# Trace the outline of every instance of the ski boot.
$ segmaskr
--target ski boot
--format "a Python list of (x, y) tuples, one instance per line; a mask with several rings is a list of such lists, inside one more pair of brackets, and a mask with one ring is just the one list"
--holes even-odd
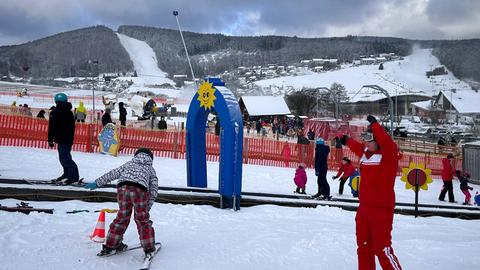
[(153, 258), (155, 254), (156, 248), (154, 247), (151, 248), (146, 250), (144, 250), (145, 255), (144, 259), (147, 260), (151, 260), (151, 258)]
[(121, 243), (120, 244), (117, 248), (111, 248), (107, 247), (104, 243), (102, 246), (102, 250), (97, 254), (97, 256), (101, 256), (112, 255), (121, 252), (126, 251), (128, 248), (127, 244)]
[(62, 175), (57, 178), (52, 180), (52, 183), (55, 184), (59, 185), (60, 184), (66, 179), (67, 179), (67, 175), (64, 174)]

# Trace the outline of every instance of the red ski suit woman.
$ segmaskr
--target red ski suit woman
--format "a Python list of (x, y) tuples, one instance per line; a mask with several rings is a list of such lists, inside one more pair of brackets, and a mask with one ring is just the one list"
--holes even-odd
[(396, 143), (392, 140), (388, 134), (380, 124), (374, 121), (370, 127), (379, 148), (377, 151), (373, 152), (368, 151), (365, 144), (356, 141), (350, 138), (346, 141), (347, 145), (360, 159), (360, 165), (361, 181), (359, 195), (359, 206), (356, 216), (356, 233), (357, 243), (358, 265), (358, 270), (372, 270), (376, 269), (375, 260), (376, 255), (383, 270), (402, 270), (400, 264), (391, 246), (391, 235), (395, 203), (394, 185), (398, 167), (398, 161), (399, 157)]

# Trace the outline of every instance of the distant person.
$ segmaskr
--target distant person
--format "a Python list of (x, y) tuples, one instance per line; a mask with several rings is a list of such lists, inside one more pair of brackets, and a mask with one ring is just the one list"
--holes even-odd
[(215, 135), (218, 136), (220, 135), (221, 128), (220, 121), (218, 117), (216, 117), (215, 120), (216, 120), (215, 127)]
[(257, 135), (261, 135), (260, 134), (262, 127), (262, 122), (260, 118), (259, 120), (257, 120), (256, 124), (256, 128), (255, 126), (257, 133)]
[(330, 192), (330, 187), (327, 180), (326, 176), (328, 171), (328, 156), (330, 152), (330, 147), (326, 145), (322, 138), (318, 138), (315, 143), (316, 143), (315, 152), (315, 173), (317, 177), (318, 192), (312, 197), (320, 199), (329, 200), (331, 199)]
[(303, 129), (299, 129), (297, 133), (297, 144), (307, 145), (311, 143), (310, 142), (309, 139), (305, 137)]
[(445, 199), (446, 193), (448, 192), (449, 201), (450, 203), (454, 203), (455, 201), (453, 189), (453, 183), (452, 183), (455, 172), (453, 164), (454, 160), (454, 157), (452, 153), (449, 153), (446, 158), (445, 157), (442, 161), (442, 179), (444, 184), (438, 199), (443, 202)]
[(307, 176), (305, 169), (306, 165), (303, 163), (299, 163), (295, 173), (294, 182), (297, 187), (295, 193), (302, 194), (306, 194), (306, 190)]
[(315, 131), (314, 133), (313, 129), (310, 128), (307, 134), (307, 138), (312, 141), (315, 139)]
[(39, 111), (36, 117), (38, 118), (42, 118), (45, 119), (45, 115), (46, 111), (42, 109), (42, 110)]
[(125, 107), (123, 102), (120, 102), (118, 103), (119, 107), (119, 118), (121, 125), (122, 126), (126, 126), (126, 121), (127, 111)]
[(456, 173), (458, 180), (459, 178), (460, 184), (460, 188), (462, 192), (465, 196), (465, 200), (463, 204), (464, 205), (470, 205), (471, 196), (470, 191), (471, 190), (473, 190), (473, 187), (471, 187), (467, 184), (469, 183), (468, 179), (470, 178), (470, 174), (466, 172), (463, 172), (459, 170), (457, 170)]
[(107, 124), (112, 123), (113, 123), (111, 116), (111, 109), (107, 107), (108, 108), (106, 108), (101, 120), (102, 122), (103, 127), (105, 127)]
[(64, 93), (57, 93), (54, 98), (56, 106), (50, 115), (48, 130), (48, 142), (50, 147), (53, 148), (55, 142), (57, 145), (60, 162), (63, 168), (63, 174), (54, 181), (59, 182), (68, 179), (64, 182), (67, 184), (71, 184), (79, 181), (79, 175), (78, 168), (75, 162), (72, 160), (71, 151), (74, 140), (75, 126), (75, 121), (72, 111), (72, 106), (67, 97)]
[(166, 130), (167, 128), (167, 122), (165, 121), (165, 117), (163, 116), (161, 116), (160, 121), (158, 123), (158, 128), (161, 130)]
[(32, 117), (33, 115), (31, 110), (27, 104), (24, 104), (23, 107), (23, 113), (25, 116), (29, 116)]
[(84, 123), (86, 118), (86, 112), (87, 112), (85, 107), (83, 101), (81, 101), (80, 100), (79, 105), (76, 109), (75, 113), (75, 117), (77, 122), (80, 122)]
[(338, 193), (343, 196), (344, 186), (346, 182), (355, 172), (355, 167), (351, 164), (351, 160), (347, 157), (344, 157), (341, 162), (340, 168), (335, 176), (332, 176), (332, 179), (336, 180), (334, 179), (340, 178), (339, 189)]

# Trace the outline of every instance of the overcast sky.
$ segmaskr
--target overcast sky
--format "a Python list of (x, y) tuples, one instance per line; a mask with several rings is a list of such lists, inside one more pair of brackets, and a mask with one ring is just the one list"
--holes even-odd
[(184, 30), (235, 35), (282, 35), (308, 37), (321, 37), (355, 35), (391, 36), (418, 39), (447, 39), (480, 38), (480, 0), (235, 0), (66, 0), (0, 0), (0, 45), (16, 44), (61, 32), (94, 25), (105, 25), (115, 30), (120, 25), (127, 24), (144, 25), (167, 28), (176, 28), (176, 23), (171, 11), (176, 10), (180, 12), (180, 21)]

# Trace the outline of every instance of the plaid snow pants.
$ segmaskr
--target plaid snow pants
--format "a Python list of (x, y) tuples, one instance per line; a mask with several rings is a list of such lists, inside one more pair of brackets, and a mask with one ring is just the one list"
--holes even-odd
[(402, 268), (391, 246), (391, 235), (393, 220), (394, 210), (389, 208), (366, 206), (360, 205), (357, 210), (356, 219), (356, 236), (357, 240), (358, 268), (360, 270), (376, 270), (375, 256), (377, 257), (383, 270), (401, 270)]
[(136, 223), (138, 232), (139, 234), (140, 242), (144, 250), (148, 250), (154, 248), (155, 239), (154, 230), (150, 218), (148, 206), (149, 200), (149, 193), (142, 190), (136, 187), (125, 185), (117, 188), (117, 198), (119, 206), (119, 210), (116, 217), (110, 226), (106, 241), (106, 247), (115, 248), (119, 246), (123, 239), (123, 236), (129, 225), (133, 207), (134, 213), (134, 219)]

